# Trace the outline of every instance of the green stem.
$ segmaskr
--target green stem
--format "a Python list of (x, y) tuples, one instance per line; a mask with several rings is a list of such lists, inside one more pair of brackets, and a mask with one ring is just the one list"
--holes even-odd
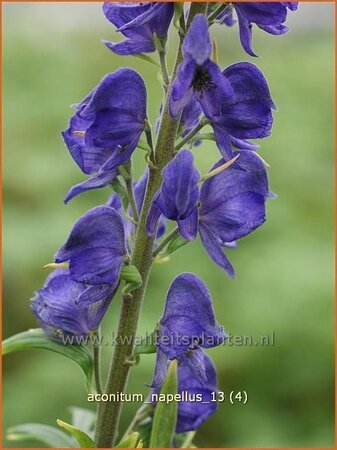
[(169, 76), (168, 73), (166, 58), (166, 52), (165, 50), (161, 50), (157, 53), (159, 53), (159, 58), (161, 69), (162, 76), (164, 84), (164, 89), (165, 93), (167, 92), (170, 82)]
[(155, 258), (166, 246), (175, 236), (179, 234), (179, 229), (180, 228), (176, 227), (168, 234), (167, 235), (161, 242), (153, 252), (153, 258)]
[(188, 142), (205, 126), (210, 123), (208, 119), (207, 118), (203, 118), (195, 128), (193, 129), (176, 145), (175, 150), (176, 151), (180, 150), (184, 145)]
[(217, 18), (220, 13), (224, 11), (227, 7), (231, 7), (230, 6), (228, 3), (224, 3), (213, 12), (208, 18), (209, 23), (212, 24), (213, 21)]
[[(134, 339), (136, 334), (139, 317), (152, 263), (152, 253), (154, 241), (154, 237), (149, 237), (146, 230), (146, 220), (153, 197), (161, 185), (162, 180), (161, 171), (174, 156), (174, 144), (179, 122), (179, 120), (173, 120), (169, 114), (169, 94), (165, 100), (155, 148), (155, 161), (157, 169), (150, 168), (147, 188), (136, 234), (131, 263), (137, 267), (144, 283), (130, 294), (123, 296), (120, 318), (114, 352), (105, 389), (106, 394), (125, 392), (130, 366), (127, 361), (131, 359), (134, 347)], [(119, 419), (122, 405), (120, 401), (114, 402), (103, 402), (99, 403), (96, 427), (96, 435), (95, 440), (98, 448), (111, 448), (115, 441), (118, 431)], [(191, 3), (190, 13), (187, 22), (187, 29), (196, 13), (205, 13), (207, 3)], [(174, 80), (177, 69), (182, 60), (181, 39), (171, 80)]]

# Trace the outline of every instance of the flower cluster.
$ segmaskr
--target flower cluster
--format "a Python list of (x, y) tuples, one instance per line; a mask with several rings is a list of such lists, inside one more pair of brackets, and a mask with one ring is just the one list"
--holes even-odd
[[(176, 125), (175, 141), (170, 143), (175, 149), (170, 158), (157, 158), (156, 149), (147, 114), (147, 91), (143, 79), (134, 69), (122, 68), (106, 75), (76, 107), (68, 127), (62, 135), (70, 154), (83, 173), (90, 176), (85, 181), (72, 187), (65, 197), (65, 202), (86, 191), (110, 186), (114, 191), (108, 198), (106, 204), (91, 209), (76, 222), (67, 240), (56, 253), (52, 266), (58, 268), (47, 279), (44, 287), (37, 292), (32, 304), (32, 310), (47, 335), (59, 341), (63, 335), (87, 336), (96, 332), (117, 289), (130, 263), (135, 248), (144, 245), (143, 254), (152, 256), (146, 263), (147, 272), (153, 259), (167, 249), (175, 235), (186, 243), (195, 241), (198, 235), (209, 257), (232, 278), (234, 270), (223, 249), (237, 246), (238, 240), (250, 234), (266, 221), (266, 200), (272, 196), (269, 190), (266, 165), (257, 152), (259, 145), (254, 140), (269, 137), (273, 123), (272, 111), (276, 109), (266, 80), (259, 68), (249, 62), (239, 62), (222, 69), (215, 60), (209, 28), (214, 22), (234, 25), (233, 11), (237, 16), (242, 46), (252, 57), (252, 24), (269, 33), (277, 35), (287, 32), (285, 24), (288, 9), (295, 10), (298, 3), (285, 2), (209, 4), (207, 14), (196, 14), (187, 29), (181, 29), (181, 60), (174, 77), (165, 84), (165, 95), (156, 132), (158, 139), (165, 109), (166, 121)], [(195, 430), (216, 410), (216, 403), (206, 401), (217, 389), (216, 370), (205, 350), (221, 345), (227, 336), (215, 318), (211, 296), (203, 281), (192, 273), (182, 273), (174, 279), (168, 291), (164, 312), (157, 329), (158, 336), (156, 363), (151, 389), (158, 393), (166, 378), (169, 361), (176, 360), (178, 364), (178, 392), (202, 393), (205, 403), (180, 402), (178, 410), (177, 433)], [(120, 55), (141, 55), (158, 50), (161, 58), (164, 54), (168, 33), (175, 11), (174, 3), (133, 3), (105, 2), (103, 8), (106, 17), (124, 37), (120, 42), (103, 41), (109, 50)], [(195, 165), (192, 147), (203, 143), (205, 139), (215, 140), (220, 155), (207, 174), (202, 176)], [(138, 147), (146, 152), (147, 167), (137, 182), (132, 179), (132, 156)], [(170, 221), (177, 223), (174, 232), (165, 234)], [(200, 130), (207, 125), (211, 132), (203, 135)], [(170, 161), (158, 168), (157, 162)], [(145, 273), (143, 267), (134, 268)], [(185, 23), (183, 13), (180, 20)]]

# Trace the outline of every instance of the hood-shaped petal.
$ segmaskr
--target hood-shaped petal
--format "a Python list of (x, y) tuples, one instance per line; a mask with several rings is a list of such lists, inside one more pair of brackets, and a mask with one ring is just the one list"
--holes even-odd
[(200, 177), (199, 173), (193, 163), (193, 154), (188, 150), (181, 150), (175, 157), (162, 171), (163, 181), (158, 199), (158, 204), (165, 217), (174, 220), (179, 220), (184, 219), (189, 216), (199, 200), (199, 189), (198, 184)]
[(70, 278), (69, 270), (60, 269), (55, 271), (48, 277), (44, 286), (36, 294), (31, 305), (33, 312), (43, 329), (51, 338), (61, 341), (63, 336), (86, 336), (92, 331), (96, 330), (100, 323), (113, 296), (115, 290), (108, 286), (92, 286), (91, 296), (92, 302), (82, 302), (81, 298), (88, 288), (85, 284), (74, 281)]
[(77, 221), (72, 230), (68, 239), (55, 255), (55, 262), (70, 261), (70, 275), (76, 281), (91, 284), (107, 284), (116, 285), (118, 282), (118, 278), (126, 253), (125, 233), (122, 219), (119, 213), (112, 208), (105, 206), (99, 206), (89, 211)]
[(185, 55), (192, 57), (196, 64), (200, 66), (204, 64), (210, 57), (212, 52), (212, 45), (209, 34), (208, 29), (208, 22), (206, 17), (202, 14), (197, 14), (194, 18), (189, 29), (184, 41), (182, 48)]
[(186, 352), (199, 346), (206, 348), (214, 347), (221, 344), (224, 340), (226, 336), (221, 326), (216, 322), (212, 305), (212, 300), (209, 292), (205, 284), (195, 275), (188, 273), (183, 273), (174, 279), (170, 287), (167, 295), (164, 313), (160, 323), (158, 348), (166, 354), (169, 359), (173, 359), (178, 358)]
[(123, 68), (105, 76), (99, 84), (85, 107), (80, 113), (82, 118), (91, 120), (91, 124), (88, 128), (85, 134), (85, 140), (86, 144), (91, 146), (108, 147), (130, 143), (139, 132), (144, 129), (146, 117), (146, 89), (143, 79), (134, 70)]

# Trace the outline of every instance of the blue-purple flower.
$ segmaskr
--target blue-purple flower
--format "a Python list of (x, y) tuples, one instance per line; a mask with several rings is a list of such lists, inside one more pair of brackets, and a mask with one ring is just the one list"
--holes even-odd
[(152, 387), (160, 387), (165, 379), (167, 368), (167, 361), (176, 359), (186, 365), (200, 381), (200, 383), (205, 383), (207, 379), (206, 369), (201, 348), (211, 348), (220, 345), (227, 337), (222, 328), (217, 322), (214, 315), (211, 296), (205, 284), (195, 274), (183, 273), (176, 277), (171, 284), (167, 295), (164, 313), (159, 323), (157, 349), (157, 362)]
[[(202, 186), (200, 195), (199, 224), (199, 230), (203, 245), (213, 261), (222, 268), (232, 277), (234, 276), (234, 269), (221, 248), (249, 234), (265, 222), (265, 201), (270, 195), (268, 185), (267, 173), (264, 164), (258, 155), (253, 152), (245, 151), (240, 151), (238, 159), (228, 168), (204, 182)], [(213, 169), (223, 164), (225, 160), (220, 160)]]
[(75, 281), (92, 285), (108, 284), (115, 288), (118, 285), (120, 272), (127, 252), (126, 248), (124, 227), (122, 219), (119, 213), (111, 207), (105, 206), (100, 206), (90, 210), (76, 222), (66, 242), (58, 251), (55, 256), (55, 262), (58, 263), (69, 261), (70, 276)]
[(256, 56), (252, 49), (252, 28), (254, 23), (261, 29), (270, 34), (277, 35), (281, 35), (287, 32), (288, 28), (284, 23), (287, 17), (287, 8), (293, 11), (297, 9), (298, 3), (296, 2), (233, 2), (232, 4), (236, 11), (239, 23), (240, 39), (242, 46), (247, 53), (252, 56)]
[(143, 80), (134, 70), (123, 68), (105, 76), (101, 81), (85, 98), (82, 102), (77, 105), (75, 115), (71, 118), (69, 128), (62, 133), (65, 142), (73, 158), (84, 173), (92, 176), (89, 180), (72, 188), (66, 198), (66, 202), (83, 191), (105, 186), (110, 183), (117, 175), (116, 169), (122, 164), (128, 162), (135, 148), (144, 129), (147, 120), (146, 107), (146, 88)]
[[(199, 428), (217, 409), (217, 403), (215, 400), (218, 391), (216, 371), (212, 361), (206, 353), (199, 349), (200, 359), (205, 370), (206, 381), (202, 382), (195, 375), (190, 366), (183, 361), (178, 361), (178, 394), (182, 395), (182, 400), (178, 404), (178, 411), (176, 429), (176, 433), (180, 433), (184, 432), (193, 431)], [(159, 391), (158, 387), (151, 392), (156, 395)]]
[(193, 164), (193, 154), (188, 150), (181, 150), (175, 157), (162, 171), (163, 181), (160, 190), (155, 196), (150, 209), (147, 220), (147, 230), (150, 236), (155, 233), (159, 219), (162, 215), (169, 219), (177, 222), (181, 233), (185, 239), (194, 239), (197, 233), (197, 204), (199, 197), (199, 190), (198, 183), (200, 179), (199, 173)]
[(222, 72), (218, 66), (210, 60), (212, 49), (208, 28), (208, 23), (204, 15), (197, 15), (194, 19), (183, 44), (184, 60), (180, 66), (175, 80), (173, 84), (170, 100), (170, 115), (176, 118), (181, 111), (194, 99), (198, 101), (205, 115), (209, 120), (214, 130), (217, 143), (222, 156), (227, 160), (232, 157), (232, 146), (242, 149), (256, 149), (256, 144), (251, 144), (247, 139), (263, 138), (269, 136), (273, 121), (271, 111), (275, 106), (272, 100), (267, 83), (261, 71), (251, 63), (241, 63), (233, 64)]
[(69, 270), (59, 269), (53, 272), (47, 279), (45, 285), (36, 294), (32, 302), (31, 307), (34, 314), (47, 335), (56, 340), (61, 340), (65, 336), (86, 336), (97, 329), (107, 309), (116, 289), (117, 288), (109, 285), (88, 286), (82, 283), (78, 283), (71, 278)]
[(156, 50), (155, 37), (165, 40), (173, 15), (175, 5), (171, 2), (158, 3), (154, 2), (143, 3), (135, 2), (105, 2), (103, 5), (103, 11), (106, 17), (126, 38), (124, 41), (116, 43), (107, 41), (102, 41), (112, 52), (122, 55), (128, 55), (152, 52)]

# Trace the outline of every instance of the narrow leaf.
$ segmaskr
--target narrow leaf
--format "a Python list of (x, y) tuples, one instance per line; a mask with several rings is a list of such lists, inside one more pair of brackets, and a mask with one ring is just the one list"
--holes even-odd
[(147, 354), (151, 354), (156, 353), (157, 349), (156, 343), (157, 341), (157, 329), (155, 329), (152, 333), (148, 335), (137, 344), (136, 345), (134, 351), (134, 355)]
[(135, 432), (122, 441), (117, 445), (116, 444), (116, 448), (143, 448), (138, 446), (140, 441), (140, 438), (139, 433)]
[(182, 2), (175, 2), (174, 5), (174, 14), (173, 23), (176, 29), (177, 28), (179, 31), (180, 27), (180, 19), (183, 14), (184, 10), (184, 3)]
[(70, 409), (72, 417), (72, 421), (71, 422), (73, 426), (80, 429), (86, 433), (91, 437), (93, 433), (96, 416), (96, 414), (91, 410), (79, 407), (72, 406)]
[(86, 378), (87, 388), (90, 392), (92, 390), (93, 360), (91, 353), (86, 347), (79, 345), (64, 345), (48, 338), (42, 329), (32, 329), (15, 335), (3, 341), (2, 346), (3, 355), (23, 350), (38, 349), (53, 351), (70, 359), (79, 365), (83, 371)]
[(94, 442), (86, 433), (75, 427), (59, 419), (58, 418), (57, 423), (60, 427), (61, 427), (67, 430), (77, 441), (80, 446), (80, 448), (96, 448), (96, 444)]
[(155, 67), (160, 68), (160, 66), (159, 62), (155, 59), (148, 55), (146, 55), (142, 53), (138, 54), (130, 55), (133, 56), (142, 60), (146, 62), (148, 62), (154, 65)]
[(26, 423), (28, 424), (23, 424), (12, 427), (7, 431), (7, 439), (11, 441), (20, 441), (28, 439), (36, 440), (50, 447), (55, 448), (73, 448), (77, 446), (75, 439), (55, 427), (43, 424), (33, 423)]
[(159, 254), (160, 258), (166, 258), (180, 248), (190, 242), (191, 241), (186, 240), (179, 234), (177, 234), (170, 242), (167, 246), (164, 251)]
[(120, 274), (121, 279), (125, 281), (126, 283), (122, 290), (123, 295), (124, 294), (128, 294), (142, 285), (142, 278), (136, 266), (132, 265), (124, 265), (121, 271), (121, 276)]
[[(169, 403), (159, 401), (156, 406), (156, 407), (153, 419), (153, 423), (150, 441), (150, 448), (171, 448), (172, 446), (176, 425), (178, 408), (178, 404), (175, 400)], [(170, 363), (167, 376), (160, 393), (167, 397), (168, 394), (175, 395), (177, 394), (178, 385), (177, 378), (177, 361), (175, 360)]]

